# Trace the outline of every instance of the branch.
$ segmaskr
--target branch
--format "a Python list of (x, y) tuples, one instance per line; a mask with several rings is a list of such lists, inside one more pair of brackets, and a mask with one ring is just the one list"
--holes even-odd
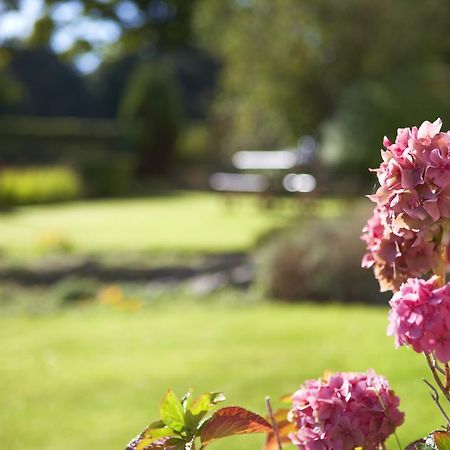
[(450, 389), (450, 370), (448, 362), (444, 364), (445, 372), (445, 378), (446, 382), (445, 384), (445, 388), (448, 392)]
[(422, 380), (423, 380), (432, 391), (430, 394), (433, 400), (440, 411), (446, 420), (449, 425), (450, 423), (450, 419), (447, 415), (443, 408), (440, 404), (439, 400), (439, 396), (438, 392), (433, 385), (423, 378)]
[(450, 402), (450, 394), (443, 384), (436, 370), (436, 366), (433, 362), (429, 354), (424, 353), (429, 367), (432, 373), (434, 379), (437, 385), (444, 395), (449, 402)]
[(270, 398), (268, 395), (265, 399), (267, 411), (268, 411), (268, 415), (270, 419), (278, 447), (279, 450), (282, 450), (282, 445), (279, 433), (278, 425), (274, 416), (271, 404)]
[(434, 368), (441, 374), (445, 376), (446, 374), (446, 373), (439, 365), (436, 361), (436, 359), (433, 354), (430, 354), (430, 357)]

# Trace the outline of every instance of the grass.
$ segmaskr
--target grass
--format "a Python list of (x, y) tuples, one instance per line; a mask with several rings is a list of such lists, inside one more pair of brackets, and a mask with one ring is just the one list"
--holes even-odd
[[(156, 254), (243, 251), (251, 249), (260, 238), (272, 230), (284, 226), (291, 220), (298, 217), (300, 209), (293, 198), (281, 199), (275, 209), (262, 209), (260, 199), (246, 195), (238, 196), (230, 208), (226, 206), (225, 200), (220, 194), (208, 193), (179, 192), (166, 196), (145, 198), (78, 202), (54, 205), (22, 207), (0, 216), (0, 251), (4, 256), (25, 258), (54, 251), (105, 254), (142, 252)], [(326, 215), (338, 214), (342, 209), (336, 200), (321, 200), (320, 213)]]
[[(419, 378), (427, 374), (421, 357), (408, 350), (394, 351), (392, 339), (385, 337), (386, 313), (385, 309), (354, 306), (279, 305), (264, 304), (231, 308), (220, 304), (201, 305), (197, 303), (176, 302), (171, 306), (147, 308), (136, 314), (88, 307), (69, 310), (52, 316), (0, 318), (0, 402), (4, 406), (0, 411), (0, 447), (15, 450), (26, 448), (78, 450), (83, 447), (101, 450), (120, 449), (152, 419), (156, 418), (160, 399), (169, 386), (180, 394), (191, 386), (198, 392), (223, 390), (229, 399), (228, 404), (240, 404), (261, 413), (264, 409), (263, 397), (268, 394), (275, 400), (279, 395), (291, 392), (305, 379), (321, 375), (324, 370), (363, 370), (372, 367), (386, 376), (402, 399), (402, 407), (408, 417), (399, 434), (403, 445), (439, 426), (443, 422)], [(212, 449), (238, 449), (260, 448), (261, 437), (240, 437), (212, 445)], [(388, 449), (397, 448), (391, 440)]]

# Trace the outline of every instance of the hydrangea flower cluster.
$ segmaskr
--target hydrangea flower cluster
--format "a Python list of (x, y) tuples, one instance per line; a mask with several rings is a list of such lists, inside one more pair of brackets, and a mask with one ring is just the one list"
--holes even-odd
[(385, 137), (383, 143), (386, 149), (382, 154), (383, 163), (376, 171), (380, 186), (376, 193), (370, 197), (380, 208), (386, 211), (392, 231), (396, 234), (401, 236), (409, 231), (419, 231), (440, 220), (450, 218), (450, 133), (440, 132), (442, 121), (438, 119), (433, 123), (426, 121), (419, 127), (399, 129), (394, 143)]
[(381, 152), (383, 161), (379, 168), (375, 170), (380, 186), (374, 195), (368, 197), (376, 203), (373, 216), (363, 230), (362, 239), (366, 242), (367, 252), (362, 262), (363, 267), (373, 267), (375, 275), (379, 282), (382, 291), (391, 290), (396, 291), (409, 277), (419, 277), (434, 270), (441, 260), (441, 244), (444, 224), (450, 217), (450, 132), (441, 133), (442, 121), (438, 119), (433, 123), (426, 121), (419, 127), (405, 128), (399, 129), (394, 143), (385, 137), (383, 143), (386, 149)]
[(357, 447), (362, 447), (366, 450), (375, 450), (403, 423), (404, 414), (398, 410), (399, 399), (390, 388), (388, 382), (371, 369), (366, 373), (334, 373), (323, 379), (306, 381), (293, 396), (293, 406), (288, 416), (289, 420), (295, 424), (297, 430), (289, 436), (291, 440), (300, 450), (352, 450)]
[(389, 316), (388, 334), (395, 336), (395, 346), (409, 345), (417, 352), (434, 353), (437, 359), (444, 363), (450, 361), (450, 283), (441, 287), (439, 278), (435, 276), (427, 280), (413, 278), (404, 283), (390, 301), (391, 310)]
[(419, 277), (431, 271), (439, 264), (441, 256), (440, 243), (442, 231), (441, 226), (436, 224), (420, 232), (410, 232), (402, 236), (395, 235), (388, 225), (385, 211), (375, 208), (373, 215), (363, 229), (362, 240), (366, 242), (367, 250), (361, 265), (366, 268), (373, 267), (375, 275), (379, 282), (381, 291), (397, 290), (404, 281), (411, 277)]

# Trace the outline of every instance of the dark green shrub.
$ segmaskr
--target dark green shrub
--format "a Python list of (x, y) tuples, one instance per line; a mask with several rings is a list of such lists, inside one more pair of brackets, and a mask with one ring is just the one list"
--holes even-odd
[(259, 281), (267, 294), (275, 298), (294, 301), (301, 300), (364, 302), (372, 303), (384, 300), (371, 271), (361, 268), (361, 261), (364, 251), (364, 244), (357, 238), (368, 214), (364, 208), (364, 212), (357, 212), (338, 219), (309, 219), (298, 226), (274, 238), (258, 255), (260, 266)]
[(135, 167), (135, 159), (132, 155), (121, 153), (94, 152), (89, 155), (84, 156), (82, 160), (77, 164), (79, 172), (82, 178), (84, 194), (89, 197), (112, 197), (125, 195), (129, 193), (132, 185)]
[(86, 278), (71, 277), (57, 283), (53, 288), (51, 292), (62, 304), (69, 304), (81, 301), (92, 300), (94, 299), (99, 289), (99, 284), (94, 280)]
[(69, 200), (79, 197), (81, 190), (81, 183), (78, 176), (72, 169), (65, 167), (34, 167), (30, 168), (12, 168), (6, 169), (0, 172), (0, 205), (8, 207), (13, 206), (41, 203), (46, 203)]
[(211, 132), (205, 123), (193, 123), (183, 129), (183, 131), (178, 138), (177, 145), (177, 162), (184, 167), (196, 167), (207, 164), (212, 141)]
[(167, 175), (173, 163), (176, 143), (181, 124), (181, 101), (173, 73), (169, 65), (159, 62), (140, 63), (130, 76), (120, 108), (119, 115), (129, 144), (138, 157), (138, 168), (141, 174)]

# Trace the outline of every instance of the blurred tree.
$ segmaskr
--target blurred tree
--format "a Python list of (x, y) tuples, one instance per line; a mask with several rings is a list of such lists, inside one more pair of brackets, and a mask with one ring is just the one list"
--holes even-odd
[[(26, 43), (31, 46), (55, 45), (64, 30), (69, 30), (75, 41), (60, 52), (73, 62), (86, 53), (103, 58), (105, 63), (99, 72), (98, 83), (105, 90), (99, 96), (103, 114), (112, 117), (117, 110), (129, 71), (143, 56), (172, 62), (185, 111), (190, 118), (202, 120), (208, 108), (208, 100), (215, 87), (215, 69), (222, 67), (216, 98), (207, 121), (213, 124), (217, 147), (227, 154), (241, 148), (271, 148), (294, 144), (302, 133), (321, 135), (324, 122), (326, 141), (330, 142), (330, 134), (345, 143), (352, 127), (344, 124), (355, 123), (362, 130), (376, 130), (373, 120), (385, 130), (391, 130), (403, 121), (416, 119), (419, 115), (393, 112), (391, 102), (408, 105), (407, 110), (417, 111), (419, 107), (411, 104), (405, 85), (425, 104), (421, 111), (445, 110), (448, 95), (445, 82), (450, 60), (450, 36), (447, 31), (450, 15), (450, 3), (439, 0), (307, 0), (43, 0), (43, 11)], [(373, 156), (372, 140), (365, 131), (353, 134), (355, 146), (342, 145), (341, 150), (327, 151), (327, 160), (335, 166), (360, 167)], [(89, 35), (80, 33), (87, 20), (93, 28), (104, 29), (108, 39), (98, 39), (100, 32)], [(197, 40), (217, 60), (215, 64), (201, 52), (194, 50)], [(2, 5), (4, 11), (18, 6), (19, 0), (9, 0)], [(61, 11), (71, 6), (71, 19), (61, 19)], [(361, 111), (356, 119), (348, 119), (354, 111)], [(376, 117), (368, 109), (367, 104), (377, 111)], [(389, 96), (390, 102), (381, 100)]]
[[(196, 0), (72, 0), (68, 2), (64, 0), (43, 0), (42, 16), (36, 19), (33, 30), (30, 36), (23, 39), (30, 45), (40, 47), (50, 45), (53, 37), (59, 32), (72, 28), (73, 34), (73, 25), (87, 19), (95, 21), (98, 25), (107, 24), (119, 29), (119, 33), (113, 33), (120, 38), (106, 49), (109, 54), (119, 54), (152, 48), (158, 51), (164, 51), (186, 45), (191, 42), (191, 33), (190, 20), (196, 4)], [(102, 51), (106, 48), (99, 48), (97, 40), (77, 35), (77, 39), (73, 43), (64, 53), (71, 58), (93, 49)], [(20, 9), (20, 0), (9, 0), (2, 5), (3, 12)], [(70, 20), (62, 19), (58, 12), (61, 12), (61, 7), (66, 8), (71, 16)]]
[[(338, 175), (359, 174), (364, 179), (368, 167), (377, 167), (380, 162), (380, 149), (382, 145), (382, 137), (386, 135), (394, 140), (397, 128), (418, 125), (425, 120), (434, 120), (440, 116), (446, 124), (450, 124), (450, 94), (448, 90), (449, 74), (448, 68), (441, 65), (428, 65), (397, 72), (386, 78), (361, 79), (346, 89), (340, 97), (341, 101), (331, 119), (326, 122), (323, 128), (322, 154), (324, 162)], [(421, 86), (421, 92), (417, 90)]]
[(22, 99), (24, 94), (23, 87), (13, 76), (9, 68), (9, 65), (13, 56), (11, 51), (5, 47), (0, 50), (0, 114), (6, 112)]
[(120, 108), (119, 114), (131, 146), (136, 152), (138, 156), (139, 171), (143, 175), (168, 175), (173, 161), (176, 143), (181, 124), (182, 113), (180, 97), (171, 66), (165, 62), (152, 61), (142, 63), (137, 66), (129, 79)]
[[(173, 69), (173, 73), (180, 93), (183, 106), (183, 113), (187, 120), (194, 121), (205, 118), (216, 83), (217, 63), (203, 51), (192, 47), (182, 47), (175, 51), (167, 52), (163, 55), (154, 56), (153, 58), (169, 62)], [(146, 56), (137, 54), (127, 54), (119, 58), (105, 61), (91, 77), (93, 87), (97, 100), (99, 114), (104, 117), (115, 118), (117, 114), (123, 93), (126, 87), (128, 78), (135, 68)]]
[(97, 71), (91, 76), (91, 80), (96, 98), (98, 114), (103, 117), (113, 118), (117, 117), (122, 97), (127, 85), (127, 81), (139, 59), (136, 54), (130, 54), (111, 61), (107, 61), (101, 65)]
[[(266, 148), (291, 144), (303, 133), (319, 134), (322, 123), (336, 112), (355, 106), (346, 100), (353, 86), (363, 80), (377, 80), (385, 94), (396, 98), (395, 82), (389, 78), (399, 79), (414, 68), (433, 65), (439, 62), (447, 65), (450, 47), (447, 25), (450, 17), (450, 4), (435, 0), (420, 1), (360, 0), (312, 0), (305, 2), (294, 0), (199, 0), (194, 17), (195, 28), (202, 44), (223, 61), (219, 93), (213, 111), (225, 151), (234, 151), (239, 148), (256, 146)], [(423, 74), (410, 80), (410, 89), (425, 102), (429, 101), (428, 91), (434, 78)], [(387, 114), (389, 130), (400, 117)], [(359, 124), (365, 132), (372, 124), (362, 120), (366, 115), (360, 118)], [(386, 114), (380, 101), (378, 114)], [(374, 151), (361, 145), (360, 152)], [(440, 95), (448, 96), (445, 88)]]
[(183, 47), (165, 56), (170, 62), (174, 69), (175, 76), (179, 87), (183, 102), (183, 109), (187, 118), (193, 121), (204, 119), (207, 114), (211, 98), (213, 97), (216, 85), (216, 77), (218, 69), (218, 65), (216, 61), (209, 56), (206, 52), (194, 47)]
[(2, 53), (8, 62), (0, 73), (0, 97), (4, 99), (0, 103), (0, 113), (43, 116), (67, 116), (86, 117), (92, 114), (93, 101), (84, 79), (72, 68), (63, 62), (54, 54), (48, 50), (37, 49), (3, 48)]

